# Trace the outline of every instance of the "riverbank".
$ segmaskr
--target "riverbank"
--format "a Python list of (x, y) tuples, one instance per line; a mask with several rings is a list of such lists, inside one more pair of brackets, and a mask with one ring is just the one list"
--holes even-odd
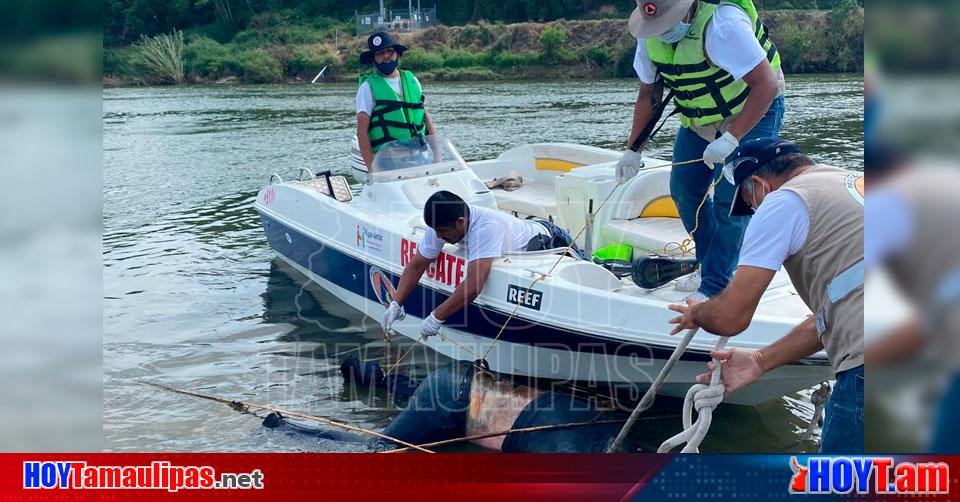
[[(437, 26), (420, 32), (397, 34), (399, 41), (412, 49), (403, 57), (402, 67), (415, 71), (423, 81), (589, 79), (633, 76), (632, 63), (636, 41), (627, 32), (625, 19), (610, 19), (506, 24), (481, 23), (462, 26)], [(272, 83), (311, 81), (324, 66), (323, 81), (352, 81), (362, 69), (356, 59), (365, 47), (366, 36), (345, 37), (342, 32), (288, 24), (277, 18), (264, 17), (222, 44), (199, 31), (187, 32), (179, 43), (172, 41), (166, 64), (151, 64), (144, 59), (145, 42), (124, 47), (104, 48), (104, 86), (149, 85), (177, 83), (176, 71), (182, 83)], [(786, 73), (863, 72), (863, 8), (832, 10), (776, 10), (761, 13), (784, 60)]]

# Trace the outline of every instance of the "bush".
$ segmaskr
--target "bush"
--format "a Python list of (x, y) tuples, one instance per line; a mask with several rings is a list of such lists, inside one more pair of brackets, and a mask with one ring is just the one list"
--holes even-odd
[(600, 45), (591, 47), (587, 50), (585, 56), (596, 65), (600, 67), (605, 67), (610, 66), (614, 59), (613, 52), (609, 47)]
[(526, 61), (525, 55), (505, 52), (496, 55), (494, 59), (494, 65), (498, 68), (503, 69), (515, 67), (523, 65)]
[(444, 66), (444, 60), (442, 56), (438, 54), (426, 52), (420, 49), (411, 49), (402, 56), (401, 61), (401, 66), (412, 71), (417, 71), (430, 70), (440, 68)]
[(447, 50), (442, 53), (444, 67), (457, 68), (462, 68), (483, 65), (490, 61), (490, 55), (485, 52), (477, 52), (461, 49), (455, 50)]
[(139, 64), (146, 72), (146, 76), (154, 83), (170, 83), (181, 84), (184, 77), (184, 51), (183, 32), (174, 29), (171, 34), (162, 34), (149, 38), (142, 36), (138, 44), (139, 58)]
[(286, 62), (287, 74), (294, 75), (309, 74), (314, 75), (326, 66), (331, 66), (337, 63), (336, 57), (332, 54), (321, 44), (312, 44), (310, 45), (302, 45), (293, 47), (290, 58)]
[(287, 26), (276, 32), (272, 38), (275, 43), (284, 44), (310, 44), (324, 41), (323, 33), (312, 28), (303, 26)]
[(274, 58), (264, 49), (253, 49), (242, 52), (240, 56), (240, 65), (244, 82), (259, 83), (268, 83), (281, 81), (283, 76), (281, 63)]
[(239, 73), (241, 68), (236, 56), (229, 46), (223, 45), (212, 39), (199, 35), (188, 43), (185, 50), (185, 57), (186, 69), (188, 73), (199, 77), (215, 79), (220, 78), (226, 72)]
[(555, 61), (559, 58), (561, 51), (567, 40), (567, 35), (565, 29), (560, 26), (549, 26), (542, 31), (539, 37), (539, 41), (544, 48), (544, 54), (546, 61), (550, 62)]
[(102, 71), (104, 75), (119, 77), (133, 77), (137, 76), (138, 51), (135, 46), (127, 46), (129, 47), (115, 48), (105, 47), (103, 51), (102, 66)]

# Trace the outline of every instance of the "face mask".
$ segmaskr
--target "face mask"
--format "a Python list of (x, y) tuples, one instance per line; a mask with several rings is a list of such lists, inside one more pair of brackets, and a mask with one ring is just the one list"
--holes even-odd
[(689, 23), (680, 22), (659, 37), (663, 42), (671, 44), (681, 41), (687, 34), (691, 26)]
[(399, 64), (399, 60), (394, 60), (388, 62), (380, 63), (376, 63), (376, 67), (379, 72), (384, 75), (389, 75), (393, 74), (396, 70)]

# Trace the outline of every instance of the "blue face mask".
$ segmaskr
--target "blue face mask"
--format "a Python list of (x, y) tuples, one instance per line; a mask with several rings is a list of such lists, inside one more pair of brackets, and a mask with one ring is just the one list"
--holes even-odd
[(663, 42), (671, 44), (681, 41), (687, 34), (691, 26), (689, 23), (680, 22), (659, 37)]
[(381, 63), (376, 63), (376, 67), (378, 71), (382, 74), (386, 76), (393, 74), (396, 70), (399, 64), (399, 60), (397, 59), (392, 61)]

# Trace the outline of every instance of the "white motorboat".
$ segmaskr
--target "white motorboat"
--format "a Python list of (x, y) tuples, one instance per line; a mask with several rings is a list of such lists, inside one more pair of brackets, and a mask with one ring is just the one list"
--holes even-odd
[[(549, 218), (575, 236), (583, 230), (577, 244), (595, 249), (611, 244), (630, 244), (638, 254), (669, 252), (687, 237), (669, 194), (669, 166), (665, 162), (647, 158), (645, 170), (618, 188), (614, 171), (619, 152), (572, 144), (530, 144), (507, 151), (495, 159), (466, 163), (450, 142), (439, 138), (415, 139), (386, 145), (378, 154), (364, 185), (351, 187), (343, 177), (301, 169), (301, 180), (284, 182), (274, 175), (255, 201), (270, 246), (286, 261), (326, 289), (378, 322), (405, 266), (426, 228), (421, 214), (427, 197), (439, 190), (450, 190), (471, 204), (507, 211), (516, 215)], [(473, 304), (445, 322), (440, 335), (422, 341), (432, 349), (458, 360), (474, 360), (484, 355), (492, 371), (557, 380), (637, 385), (640, 391), (654, 379), (680, 338), (670, 336), (668, 304), (681, 302), (686, 295), (671, 284), (647, 290), (599, 265), (555, 252), (512, 253), (495, 261), (483, 291)], [(405, 303), (406, 318), (394, 324), (395, 332), (419, 341), (421, 321), (462, 282), (466, 270), (465, 251), (448, 244)], [(781, 271), (764, 295), (749, 329), (729, 341), (728, 347), (758, 349), (781, 337), (810, 313)], [(810, 387), (833, 376), (827, 358), (823, 352), (771, 372), (752, 385), (729, 396), (726, 402), (753, 405)], [(683, 396), (697, 374), (703, 372), (717, 337), (703, 332), (697, 335), (661, 389), (664, 395)], [(510, 171), (523, 175), (523, 185), (515, 191), (491, 190), (482, 182)]]

